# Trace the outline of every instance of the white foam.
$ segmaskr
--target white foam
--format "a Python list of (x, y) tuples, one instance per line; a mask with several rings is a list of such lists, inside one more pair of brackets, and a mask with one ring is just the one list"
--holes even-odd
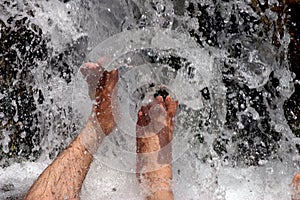
[(13, 164), (6, 168), (0, 168), (0, 199), (5, 199), (9, 197), (14, 197), (18, 196), (19, 197), (23, 196), (30, 187), (34, 181), (41, 173), (47, 166), (50, 163), (46, 162), (42, 163), (38, 162), (26, 162), (22, 163), (17, 163)]

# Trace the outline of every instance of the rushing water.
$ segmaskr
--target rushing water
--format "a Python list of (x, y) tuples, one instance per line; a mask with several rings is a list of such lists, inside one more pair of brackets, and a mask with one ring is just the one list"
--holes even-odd
[(284, 103), (294, 92), (294, 75), (291, 71), (287, 54), (290, 36), (283, 22), (284, 16), (280, 18), (271, 8), (279, 4), (276, 0), (263, 1), (257, 6), (254, 1), (134, 0), (87, 1), (81, 0), (59, 1), (8, 1), (0, 0), (1, 55), (0, 94), (0, 166), (0, 199), (11, 199), (21, 197), (41, 172), (78, 133), (86, 120), (91, 108), (86, 84), (78, 69), (86, 61), (96, 62), (99, 57), (107, 58), (104, 66), (107, 70), (118, 68), (120, 81), (117, 86), (119, 112), (115, 111), (118, 130), (106, 139), (98, 151), (82, 189), (82, 199), (140, 199), (135, 172), (135, 134), (136, 113), (140, 105), (152, 98), (155, 93), (164, 90), (179, 101), (173, 142), (173, 161), (174, 191), (176, 199), (224, 199), (228, 200), (243, 199), (290, 199), (290, 185), (293, 175), (299, 171), (299, 158), (296, 147), (299, 141), (290, 129), (284, 114)]

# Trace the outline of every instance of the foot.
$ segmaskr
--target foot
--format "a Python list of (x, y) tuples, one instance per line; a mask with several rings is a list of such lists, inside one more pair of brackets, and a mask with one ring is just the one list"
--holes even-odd
[(92, 100), (96, 100), (93, 108), (92, 118), (95, 118), (99, 124), (102, 130), (105, 135), (109, 135), (115, 127), (115, 123), (112, 111), (112, 101), (114, 97), (113, 92), (117, 82), (118, 82), (118, 70), (113, 70), (109, 72), (105, 70), (103, 72), (103, 68), (100, 62), (104, 60), (102, 59), (97, 63), (86, 63), (85, 66), (81, 67), (81, 72), (85, 77), (89, 87), (89, 94)]
[(172, 185), (172, 146), (171, 144), (174, 126), (174, 119), (178, 104), (178, 102), (173, 100), (170, 96), (167, 96), (165, 100), (159, 95), (153, 102), (145, 106), (142, 106), (138, 114), (138, 118), (136, 130), (137, 138), (136, 137), (137, 149), (137, 177), (141, 187), (141, 192), (146, 195), (148, 200), (161, 200), (159, 199), (169, 200), (173, 199)]

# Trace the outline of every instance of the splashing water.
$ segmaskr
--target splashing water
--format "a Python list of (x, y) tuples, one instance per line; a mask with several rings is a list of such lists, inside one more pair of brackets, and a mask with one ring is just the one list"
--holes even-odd
[[(178, 100), (180, 105), (176, 118), (173, 142), (173, 172), (175, 199), (222, 199), (226, 200), (245, 199), (290, 199), (290, 185), (293, 175), (299, 170), (296, 146), (299, 142), (288, 126), (284, 113), (283, 105), (293, 92), (293, 75), (290, 71), (287, 59), (287, 50), (290, 39), (289, 33), (284, 29), (279, 48), (273, 45), (272, 39), (274, 32), (267, 29), (263, 19), (267, 19), (272, 22), (278, 20), (277, 14), (266, 8), (259, 16), (249, 1), (224, 2), (220, 1), (168, 1), (164, 0), (98, 1), (37, 1), (27, 2), (19, 0), (1, 4), (1, 45), (15, 48), (7, 54), (0, 53), (5, 58), (9, 58), (6, 64), (14, 69), (18, 75), (8, 77), (0, 93), (1, 106), (0, 115), (1, 130), (0, 141), (2, 151), (0, 174), (0, 199), (7, 199), (21, 196), (49, 163), (78, 133), (86, 120), (91, 110), (87, 86), (77, 69), (86, 61), (96, 62), (100, 57), (106, 57), (106, 62), (102, 64), (106, 70), (119, 69), (119, 81), (116, 92), (118, 109), (114, 113), (118, 129), (105, 140), (98, 151), (82, 188), (81, 199), (143, 199), (138, 192), (138, 186), (135, 174), (135, 134), (136, 114), (141, 105), (152, 100), (154, 96), (165, 92)], [(30, 40), (37, 42), (25, 44), (31, 54), (26, 53), (19, 44), (8, 36), (20, 27), (20, 31), (27, 30)], [(35, 108), (27, 110), (21, 106), (24, 102)], [(269, 1), (268, 6), (275, 5), (278, 1)], [(17, 54), (18, 60), (9, 59)], [(33, 45), (39, 48), (30, 49)], [(15, 91), (15, 97), (11, 91)]]

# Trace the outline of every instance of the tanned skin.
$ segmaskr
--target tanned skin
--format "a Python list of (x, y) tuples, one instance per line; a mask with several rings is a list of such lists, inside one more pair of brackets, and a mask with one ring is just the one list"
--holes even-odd
[(136, 130), (137, 160), (137, 177), (141, 188), (141, 192), (145, 195), (147, 200), (173, 200), (174, 198), (172, 188), (172, 143), (171, 145), (174, 126), (174, 119), (178, 104), (178, 102), (173, 100), (170, 96), (167, 96), (165, 100), (159, 95), (153, 102), (145, 106), (143, 105), (138, 113), (138, 118)]
[(115, 122), (113, 118), (111, 101), (112, 102), (113, 91), (118, 80), (118, 71), (114, 70), (110, 72), (105, 71), (100, 73), (101, 68), (100, 64), (87, 63), (81, 70), (89, 85), (90, 95), (92, 99), (95, 98), (96, 102), (92, 109), (92, 113), (83, 129), (79, 134), (67, 148), (59, 154), (57, 158), (45, 169), (32, 186), (24, 198), (26, 200), (63, 200), (67, 199), (78, 200), (83, 182), (89, 169), (90, 165), (93, 160), (93, 155), (104, 138), (111, 133), (115, 126)]
[(295, 200), (300, 200), (300, 173), (298, 173), (293, 177), (292, 184), (292, 198), (290, 199)]
[[(90, 97), (96, 101), (92, 113), (83, 129), (68, 147), (62, 152), (58, 156), (44, 171), (38, 178), (25, 196), (24, 200), (63, 200), (67, 199), (72, 200), (78, 200), (83, 182), (89, 169), (90, 165), (93, 160), (93, 155), (96, 151), (104, 138), (111, 133), (115, 126), (115, 123), (112, 112), (113, 91), (118, 80), (118, 71), (114, 70), (110, 72), (105, 71), (100, 74), (100, 64), (87, 63), (81, 70), (82, 74), (85, 76), (89, 86), (89, 91)], [(169, 95), (165, 100), (160, 95), (150, 104), (142, 107), (138, 114), (137, 131), (137, 176), (141, 186), (142, 193), (146, 195), (146, 200), (170, 200), (174, 199), (172, 189), (172, 167), (171, 163), (172, 157), (172, 152), (171, 143), (174, 126), (174, 118), (178, 104), (178, 101), (173, 101)]]

